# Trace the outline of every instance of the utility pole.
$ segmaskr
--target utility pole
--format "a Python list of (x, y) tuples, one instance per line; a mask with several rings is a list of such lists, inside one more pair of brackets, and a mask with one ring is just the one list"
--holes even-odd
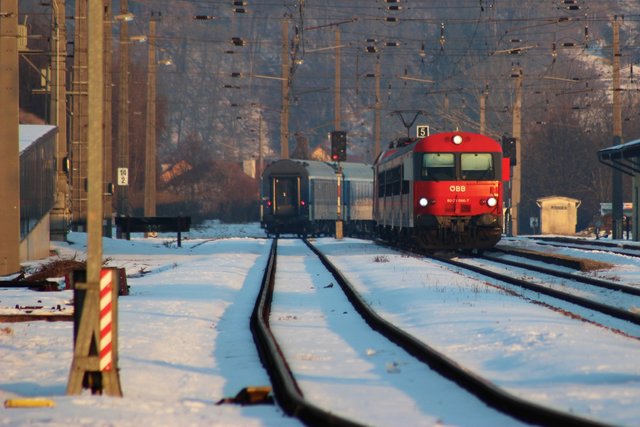
[(103, 235), (107, 237), (112, 237), (112, 196), (111, 192), (112, 174), (112, 153), (113, 149), (112, 132), (112, 119), (113, 115), (112, 100), (112, 34), (112, 15), (111, 0), (103, 0), (104, 4), (103, 10), (104, 14), (103, 18), (104, 34), (104, 68), (103, 72), (104, 80), (104, 157), (103, 202), (103, 220), (104, 228)]
[(521, 135), (521, 129), (522, 119), (521, 115), (522, 103), (523, 75), (522, 69), (518, 66), (511, 75), (515, 79), (515, 97), (513, 109), (512, 135), (516, 140), (516, 142), (519, 146), (516, 152), (516, 164), (513, 168), (511, 200), (511, 236), (517, 236), (519, 228), (518, 226), (520, 201), (521, 197), (521, 156), (523, 147)]
[(152, 16), (149, 23), (148, 52), (147, 104), (146, 125), (145, 160), (144, 202), (144, 217), (151, 217), (156, 215), (156, 75), (157, 65), (155, 47), (156, 19)]
[(117, 361), (117, 311), (113, 307), (117, 307), (117, 293), (112, 285), (113, 274), (103, 274), (102, 267), (103, 196), (104, 190), (104, 140), (104, 48), (104, 3), (93, 1), (88, 8), (88, 68), (87, 94), (88, 102), (88, 198), (87, 221), (88, 235), (86, 280), (75, 282), (74, 292), (75, 310), (78, 320), (74, 327), (74, 351), (67, 389), (67, 395), (80, 395), (83, 387), (89, 387), (94, 394), (103, 392), (112, 396), (122, 396)]
[(341, 50), (340, 46), (341, 40), (341, 34), (339, 26), (336, 26), (335, 33), (335, 72), (334, 95), (334, 130), (341, 130)]
[(87, 57), (91, 54), (91, 61), (88, 61), (87, 76), (88, 120), (88, 163), (87, 167), (88, 177), (88, 204), (87, 221), (88, 243), (87, 266), (87, 284), (98, 286), (102, 264), (102, 250), (103, 184), (104, 154), (103, 150), (104, 104), (104, 70), (103, 57), (104, 49), (103, 22), (104, 16), (101, 9), (96, 2), (92, 2), (89, 8), (88, 18), (92, 25), (88, 26), (87, 39)]
[[(612, 88), (613, 92), (612, 96), (613, 102), (613, 146), (618, 145), (622, 143), (622, 121), (620, 91), (620, 57), (619, 34), (619, 23), (616, 16), (612, 21), (613, 31), (613, 71)], [(622, 183), (622, 172), (614, 168), (612, 171), (612, 239), (621, 239), (623, 236), (623, 206)]]
[(51, 99), (51, 123), (57, 126), (56, 141), (56, 187), (54, 205), (50, 213), (50, 239), (54, 241), (66, 241), (67, 229), (71, 218), (68, 172), (66, 163), (68, 156), (67, 138), (66, 63), (66, 0), (52, 0), (52, 42), (51, 68), (52, 72), (51, 81), (52, 94)]
[(259, 146), (258, 161), (258, 170), (256, 174), (257, 178), (261, 176), (264, 169), (263, 147), (262, 124), (262, 111), (260, 111), (258, 131)]
[(289, 106), (290, 76), (290, 58), (288, 45), (289, 41), (289, 20), (286, 16), (282, 22), (282, 51), (281, 55), (282, 81), (282, 100), (281, 123), (281, 159), (289, 159), (289, 154), (288, 140), (289, 138)]
[(88, 105), (87, 96), (88, 68), (87, 39), (87, 0), (76, 0), (75, 9), (74, 58), (72, 85), (72, 125), (71, 148), (72, 226), (74, 231), (86, 231), (87, 221), (87, 192), (86, 188), (87, 174), (87, 147)]
[[(116, 178), (117, 188), (116, 192), (117, 196), (117, 211), (119, 216), (126, 216), (130, 214), (130, 210), (128, 200), (129, 155), (129, 48), (128, 22), (124, 21), (120, 23), (119, 54), (119, 96), (118, 119), (117, 174)], [(125, 16), (128, 12), (128, 0), (120, 0), (120, 14)]]
[(3, 241), (0, 247), (0, 276), (20, 271), (19, 253), (20, 239), (20, 184), (19, 143), (19, 100), (18, 34), (18, 0), (0, 0), (0, 58), (0, 119), (0, 162), (2, 166), (0, 170), (0, 192), (3, 198), (0, 208), (0, 231)]
[(479, 105), (480, 111), (480, 120), (479, 133), (481, 134), (485, 134), (486, 128), (486, 101), (488, 93), (487, 92), (486, 87), (485, 89), (480, 96), (480, 101), (479, 99), (480, 107)]
[(373, 162), (377, 158), (380, 153), (381, 148), (380, 144), (381, 140), (381, 108), (382, 106), (380, 89), (381, 75), (381, 66), (380, 55), (377, 55), (375, 70), (375, 116), (374, 147), (374, 151)]

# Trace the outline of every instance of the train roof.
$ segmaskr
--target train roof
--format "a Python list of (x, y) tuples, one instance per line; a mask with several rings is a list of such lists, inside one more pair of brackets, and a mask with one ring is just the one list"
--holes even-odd
[[(271, 163), (265, 170), (263, 175), (274, 174), (303, 174), (311, 178), (334, 178), (339, 163), (308, 160), (294, 159), (283, 159)], [(368, 164), (351, 162), (341, 162), (340, 164), (343, 173), (344, 179), (351, 180), (360, 180), (371, 181), (373, 178), (373, 170), (372, 165)]]
[[(478, 151), (487, 152), (502, 152), (502, 145), (494, 139), (488, 136), (476, 133), (455, 131), (456, 132), (445, 132), (434, 134), (420, 139), (412, 138), (403, 138), (390, 144), (389, 148), (381, 153), (377, 160), (378, 163), (388, 161), (401, 155), (408, 151), (421, 152), (474, 152)], [(453, 143), (453, 137), (457, 135), (462, 137), (461, 142)]]
[(342, 165), (343, 173), (346, 179), (353, 180), (373, 180), (373, 166), (369, 164), (350, 162), (343, 162)]

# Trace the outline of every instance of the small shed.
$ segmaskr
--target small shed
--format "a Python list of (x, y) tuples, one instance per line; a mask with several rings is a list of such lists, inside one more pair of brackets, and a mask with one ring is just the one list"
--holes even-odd
[(541, 234), (573, 235), (576, 231), (577, 221), (577, 210), (582, 201), (576, 199), (560, 196), (550, 196), (537, 199), (537, 204), (540, 208)]

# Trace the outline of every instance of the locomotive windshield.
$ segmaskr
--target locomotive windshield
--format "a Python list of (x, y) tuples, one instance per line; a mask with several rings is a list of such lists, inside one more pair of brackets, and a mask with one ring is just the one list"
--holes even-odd
[(491, 180), (495, 179), (492, 154), (488, 153), (463, 153), (461, 156), (461, 178), (464, 180)]
[(456, 180), (454, 153), (424, 153), (422, 163), (421, 171), (422, 179), (439, 181), (440, 180)]
[(494, 165), (494, 157), (492, 153), (421, 153), (420, 179), (432, 181), (449, 180), (496, 180), (496, 171)]

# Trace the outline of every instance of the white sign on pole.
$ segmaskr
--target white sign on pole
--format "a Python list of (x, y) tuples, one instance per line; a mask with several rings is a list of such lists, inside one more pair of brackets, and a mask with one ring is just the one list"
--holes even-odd
[(117, 181), (119, 186), (128, 186), (128, 168), (117, 168)]
[(423, 138), (429, 136), (429, 126), (427, 125), (417, 125), (416, 128), (417, 137), (419, 138)]

